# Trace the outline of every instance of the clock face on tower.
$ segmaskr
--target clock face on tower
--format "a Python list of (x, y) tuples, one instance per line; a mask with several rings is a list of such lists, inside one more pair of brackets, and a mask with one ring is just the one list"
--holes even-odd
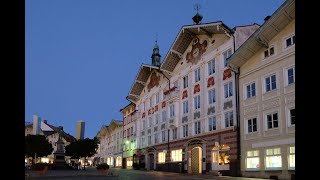
[(207, 45), (207, 41), (205, 40), (201, 45), (198, 38), (196, 38), (192, 46), (192, 50), (188, 53), (187, 54), (186, 58), (188, 63), (191, 62), (192, 64), (196, 64), (201, 58), (202, 55), (206, 50)]

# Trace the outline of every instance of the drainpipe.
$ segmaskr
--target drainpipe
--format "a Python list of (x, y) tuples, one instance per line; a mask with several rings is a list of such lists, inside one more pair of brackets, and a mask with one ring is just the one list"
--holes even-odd
[[(234, 71), (231, 67), (231, 69), (235, 74), (235, 86), (236, 104), (236, 109), (237, 125), (237, 129), (236, 127), (237, 133), (237, 175), (240, 175), (240, 169), (241, 151), (241, 146), (240, 129), (240, 112), (239, 95), (239, 79), (240, 69), (241, 68), (237, 67), (237, 71)], [(234, 51), (236, 51), (235, 46), (235, 39), (234, 32), (235, 34), (234, 30), (232, 34), (233, 37)]]
[[(164, 77), (166, 77), (167, 81), (168, 79), (169, 85), (169, 94), (171, 94), (170, 89), (170, 83), (171, 85), (170, 80), (163, 72), (160, 68), (159, 66), (159, 73), (160, 71), (162, 75), (163, 73)], [(169, 134), (170, 130), (168, 126), (168, 134), (167, 149), (167, 153), (169, 153)], [(169, 163), (167, 163), (167, 166), (169, 172)]]

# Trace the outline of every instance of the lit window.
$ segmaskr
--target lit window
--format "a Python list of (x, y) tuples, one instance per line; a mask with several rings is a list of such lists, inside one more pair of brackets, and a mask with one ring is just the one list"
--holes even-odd
[(295, 146), (291, 147), (289, 147), (289, 163), (288, 161), (289, 165), (289, 169), (294, 170), (295, 168)]
[(266, 149), (266, 166), (265, 164), (266, 169), (281, 169), (282, 167), (281, 157), (281, 153), (280, 148), (275, 148), (271, 149)]
[(277, 128), (278, 126), (278, 114), (276, 113), (272, 113), (274, 114), (268, 114), (267, 117), (267, 127), (268, 129)]
[(163, 152), (159, 152), (158, 155), (158, 162), (161, 163), (165, 163), (165, 153)]
[(225, 165), (230, 163), (230, 159), (229, 161), (230, 155), (230, 150), (222, 150), (220, 151), (219, 152), (219, 165)]
[(172, 162), (182, 161), (182, 149), (178, 149), (180, 150), (172, 150), (171, 153)]
[(247, 151), (246, 167), (246, 169), (260, 169), (259, 158), (259, 151), (257, 150), (253, 151)]
[(246, 88), (247, 90), (247, 98), (255, 97), (256, 96), (256, 92), (255, 83), (254, 82), (252, 83), (246, 86), (248, 87)]
[(266, 92), (276, 89), (276, 76), (275, 74), (270, 76), (269, 76), (265, 78)]

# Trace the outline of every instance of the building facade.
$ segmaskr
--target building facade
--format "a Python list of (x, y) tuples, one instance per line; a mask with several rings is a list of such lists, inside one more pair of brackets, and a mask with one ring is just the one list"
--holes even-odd
[(102, 126), (100, 130), (97, 135), (97, 137), (99, 140), (100, 144), (98, 150), (98, 155), (100, 158), (100, 163), (106, 163), (111, 167), (122, 167), (122, 144), (123, 139), (122, 138), (123, 126), (123, 122), (118, 120), (113, 119), (108, 126)]
[(228, 63), (239, 75), (239, 93), (241, 148), (241, 172), (242, 176), (263, 178), (294, 179), (295, 173), (295, 0), (287, 0), (280, 6), (248, 40), (231, 56)]
[(76, 136), (77, 140), (82, 139), (84, 139), (85, 127), (85, 122), (81, 120), (77, 122), (77, 129), (76, 134), (77, 132)]
[[(177, 36), (164, 60), (160, 63), (159, 47), (156, 42), (152, 52), (152, 65), (142, 64), (128, 95), (127, 99), (135, 106), (136, 119), (132, 126), (133, 132), (142, 141), (137, 141), (137, 154), (139, 158), (139, 162), (144, 164), (147, 170), (156, 170), (182, 172), (197, 174), (208, 172), (219, 173), (226, 175), (237, 175), (240, 161), (238, 154), (239, 149), (238, 124), (236, 113), (235, 82), (235, 75), (227, 65), (227, 60), (235, 50), (236, 45), (240, 46), (259, 26), (255, 24), (231, 29), (220, 21), (211, 23), (202, 24), (198, 22), (192, 25), (183, 26)], [(125, 127), (124, 132), (132, 127)], [(124, 119), (127, 117), (125, 112)]]

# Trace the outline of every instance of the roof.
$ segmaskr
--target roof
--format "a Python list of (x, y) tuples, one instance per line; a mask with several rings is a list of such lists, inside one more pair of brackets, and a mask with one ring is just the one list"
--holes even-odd
[(132, 105), (134, 105), (134, 103), (130, 102), (128, 105), (121, 109), (120, 108), (120, 112), (121, 112)]
[(233, 32), (234, 31), (227, 26), (221, 21), (216, 21), (218, 22), (202, 23), (203, 24), (188, 25), (182, 26), (177, 36), (169, 50), (162, 63), (160, 67), (160, 69), (170, 74), (174, 69), (182, 57), (184, 53), (196, 35), (206, 35), (210, 37), (214, 34), (232, 34)]
[(145, 64), (142, 64), (140, 67), (139, 71), (135, 78), (134, 82), (129, 92), (128, 99), (133, 100), (131, 101), (136, 102), (138, 99), (142, 91), (143, 90), (150, 75), (153, 70), (159, 70), (159, 67)]
[(246, 62), (258, 51), (263, 47), (268, 47), (268, 43), (272, 38), (276, 36), (276, 34), (286, 27), (295, 17), (295, 0), (286, 0), (272, 15), (269, 19), (264, 22), (261, 27), (256, 30), (229, 58), (228, 61), (229, 66), (238, 67), (242, 66)]

